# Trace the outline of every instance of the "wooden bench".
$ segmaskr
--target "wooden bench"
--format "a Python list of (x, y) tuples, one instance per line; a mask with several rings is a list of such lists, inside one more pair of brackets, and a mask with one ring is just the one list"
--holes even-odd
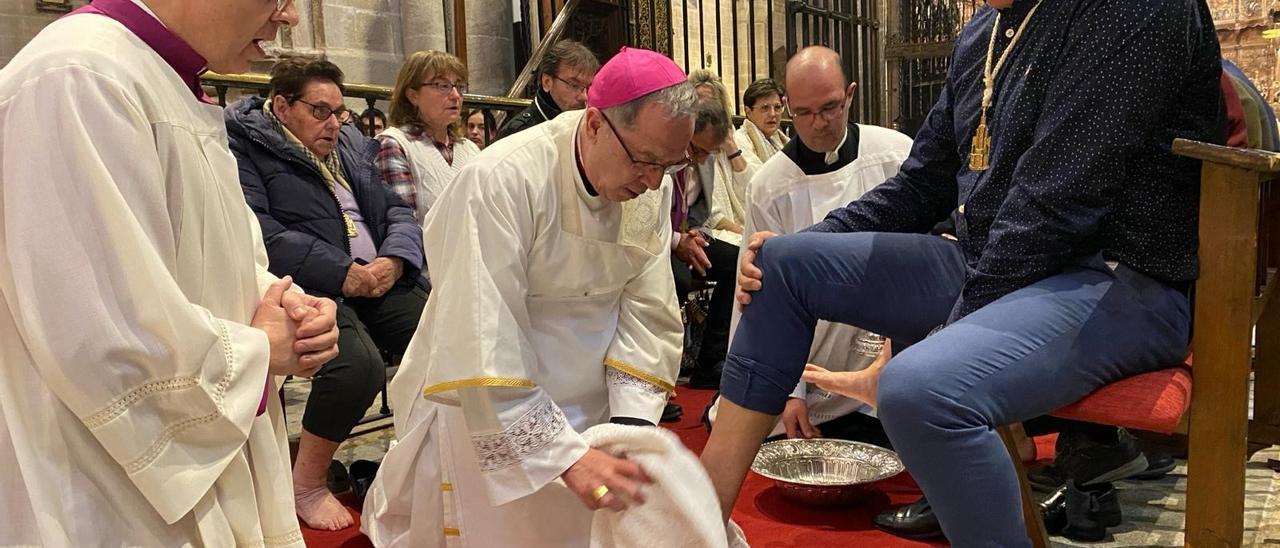
[[(1195, 287), (1192, 351), (1195, 362), (1122, 380), (1102, 388), (1082, 400), (1055, 412), (1054, 416), (1150, 431), (1187, 434), (1189, 446), (1186, 497), (1185, 542), (1186, 547), (1235, 547), (1242, 546), (1245, 474), (1249, 443), (1266, 447), (1280, 442), (1280, 310), (1275, 269), (1280, 258), (1280, 219), (1275, 218), (1278, 202), (1269, 182), (1280, 174), (1280, 154), (1219, 146), (1178, 139), (1173, 144), (1174, 153), (1203, 161), (1199, 229), (1199, 277)], [(1036, 547), (1049, 547), (1048, 537), (1008, 427), (1000, 429), (1020, 478), (1028, 535)], [(1250, 371), (1254, 374), (1254, 419), (1248, 420)], [(1256, 325), (1256, 345), (1253, 360), (1250, 354), (1251, 335)]]

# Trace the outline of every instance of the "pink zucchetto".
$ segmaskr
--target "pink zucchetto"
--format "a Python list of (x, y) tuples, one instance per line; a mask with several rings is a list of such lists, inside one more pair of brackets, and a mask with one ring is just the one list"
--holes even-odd
[(596, 74), (588, 91), (587, 106), (604, 109), (633, 101), (651, 93), (686, 81), (686, 75), (671, 59), (659, 53), (643, 49), (623, 47), (620, 52), (607, 62)]

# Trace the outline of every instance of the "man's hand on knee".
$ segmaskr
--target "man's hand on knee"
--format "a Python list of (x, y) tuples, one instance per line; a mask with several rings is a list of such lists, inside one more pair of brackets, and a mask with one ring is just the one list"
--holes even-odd
[(800, 438), (817, 438), (822, 437), (821, 431), (810, 422), (806, 399), (793, 397), (789, 399), (781, 417), (781, 422), (784, 427), (787, 437), (791, 439)]
[(755, 259), (759, 250), (767, 240), (777, 235), (775, 232), (763, 231), (751, 234), (741, 258), (736, 295), (741, 307), (751, 304), (751, 293), (760, 289), (762, 285), (762, 271), (754, 265)]

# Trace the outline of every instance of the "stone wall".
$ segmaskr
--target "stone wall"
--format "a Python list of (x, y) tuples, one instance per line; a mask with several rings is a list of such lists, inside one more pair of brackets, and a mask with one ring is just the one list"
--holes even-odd
[[(324, 55), (344, 69), (349, 82), (391, 86), (407, 53), (427, 49), (447, 50), (450, 42), (452, 14), (447, 8), (450, 0), (294, 0), (300, 19), (297, 26), (282, 33), (277, 53), (293, 52), (311, 55)], [(512, 34), (512, 5), (510, 0), (454, 0), (466, 2), (468, 55), (472, 87), (477, 93), (504, 94), (514, 78)], [(4, 66), (37, 32), (62, 14), (37, 12), (35, 0), (0, 0), (0, 66)], [(322, 2), (323, 26), (318, 28), (313, 14), (314, 2)], [(264, 73), (270, 63), (258, 63), (252, 69)], [(70, 0), (75, 7), (85, 5), (88, 0)]]
[(324, 0), (325, 53), (328, 59), (343, 68), (350, 82), (392, 85), (404, 56), (403, 33), (402, 28), (407, 22), (401, 17), (400, 0)]
[[(0, 0), (0, 66), (5, 65), (18, 51), (47, 25), (63, 14), (51, 13), (37, 11), (35, 0)], [(87, 0), (71, 0), (70, 4), (74, 7), (78, 7), (88, 4)]]

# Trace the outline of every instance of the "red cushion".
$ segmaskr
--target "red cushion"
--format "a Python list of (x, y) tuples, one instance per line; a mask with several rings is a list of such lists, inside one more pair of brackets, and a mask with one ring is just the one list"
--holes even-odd
[(1192, 380), (1189, 357), (1186, 364), (1128, 378), (1106, 385), (1078, 401), (1053, 412), (1054, 416), (1069, 419), (1163, 433), (1174, 433), (1190, 404)]

